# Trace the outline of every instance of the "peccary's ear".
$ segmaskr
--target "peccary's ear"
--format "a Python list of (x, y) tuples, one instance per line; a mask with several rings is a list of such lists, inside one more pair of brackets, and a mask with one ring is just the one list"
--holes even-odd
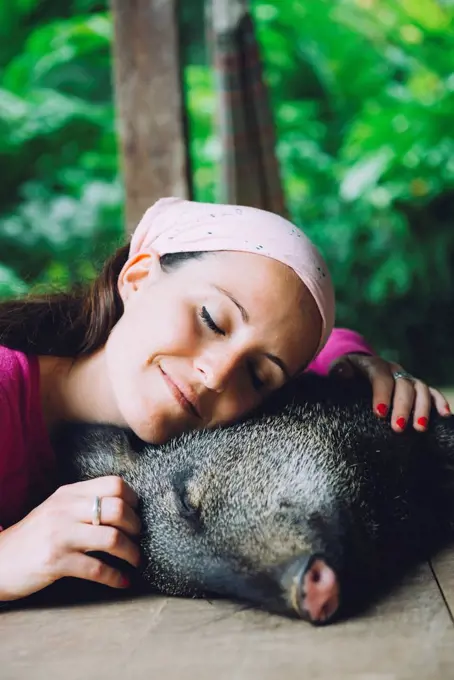
[(99, 476), (118, 474), (121, 469), (130, 467), (134, 455), (132, 451), (124, 430), (112, 426), (81, 424), (67, 424), (61, 427), (52, 439), (57, 461), (57, 479), (59, 484), (69, 483)]

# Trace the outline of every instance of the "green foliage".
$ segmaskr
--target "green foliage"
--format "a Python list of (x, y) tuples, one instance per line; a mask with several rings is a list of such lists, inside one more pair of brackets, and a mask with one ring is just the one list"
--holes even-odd
[[(67, 285), (92, 275), (96, 261), (105, 256), (122, 237), (121, 205), (123, 197), (118, 172), (117, 148), (110, 76), (110, 47), (112, 31), (110, 16), (95, 3), (78, 1), (73, 7), (85, 12), (61, 18), (59, 3), (44, 2), (40, 9), (37, 2), (8, 3), (2, 6), (0, 24), (14, 30), (8, 42), (17, 37), (16, 51), (2, 55), (0, 98), (0, 162), (2, 169), (2, 182), (0, 186), (0, 249), (2, 265), (0, 280), (0, 295), (23, 292), (27, 284), (55, 286)], [(29, 23), (32, 27), (25, 31), (23, 27)], [(98, 11), (89, 13), (96, 4)]]
[[(437, 382), (453, 382), (454, 358), (451, 347), (454, 330), (454, 146), (452, 122), (454, 107), (454, 76), (451, 59), (454, 52), (453, 3), (434, 0), (309, 0), (293, 2), (255, 0), (253, 7), (275, 114), (278, 136), (278, 150), (288, 203), (293, 218), (321, 248), (330, 266), (337, 287), (338, 323), (361, 330), (380, 351)], [(190, 69), (187, 79), (193, 126), (193, 155), (197, 159), (196, 186), (199, 199), (213, 200), (219, 152), (211, 122), (215, 106), (209, 71), (198, 66)]]
[[(453, 29), (454, 2), (448, 0), (252, 0), (278, 134), (278, 150), (289, 208), (296, 223), (303, 227), (322, 249), (333, 273), (338, 295), (338, 323), (363, 331), (379, 350), (433, 381), (451, 382), (454, 375), (453, 333), (454, 271), (454, 145), (451, 122), (454, 108)], [(66, 285), (92, 275), (98, 262), (122, 239), (122, 189), (119, 174), (110, 69), (111, 23), (106, 1), (17, 0), (0, 5), (0, 296), (23, 293), (28, 287)], [(196, 198), (212, 201), (216, 194), (217, 166), (220, 152), (214, 125), (215, 103), (213, 74), (206, 62), (201, 0), (182, 4), (183, 48)]]

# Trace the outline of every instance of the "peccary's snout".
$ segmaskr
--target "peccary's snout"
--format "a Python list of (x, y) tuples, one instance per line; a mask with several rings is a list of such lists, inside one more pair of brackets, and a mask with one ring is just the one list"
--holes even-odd
[(304, 554), (293, 559), (285, 568), (281, 577), (281, 586), (288, 603), (289, 608), (301, 618), (315, 625), (321, 625), (331, 622), (340, 609), (340, 583), (334, 568), (329, 565), (323, 554), (319, 553), (314, 553), (310, 555)]

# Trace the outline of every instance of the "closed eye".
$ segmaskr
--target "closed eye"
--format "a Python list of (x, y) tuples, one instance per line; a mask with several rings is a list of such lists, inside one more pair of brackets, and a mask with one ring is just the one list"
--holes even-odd
[(180, 515), (190, 525), (193, 530), (202, 530), (201, 509), (200, 504), (195, 504), (191, 499), (189, 494), (186, 488), (179, 485), (177, 485), (175, 489), (177, 503)]
[[(225, 336), (226, 333), (215, 323), (212, 317), (209, 313), (206, 307), (202, 307), (200, 311), (200, 316), (206, 326), (211, 330), (218, 335)], [(254, 365), (252, 362), (249, 362), (247, 366), (248, 371), (253, 388), (258, 392), (264, 387), (265, 383), (258, 375)]]
[[(214, 321), (205, 306), (203, 306), (200, 312), (200, 316), (206, 326), (215, 333), (222, 336), (226, 336), (226, 332), (219, 327)], [(263, 390), (265, 383), (258, 375), (254, 365), (252, 362), (249, 362), (247, 366), (250, 378), (253, 388), (257, 391)]]
[(192, 503), (192, 502), (187, 491), (183, 491), (180, 495), (180, 499), (182, 511), (182, 514), (188, 517), (198, 513), (198, 506)]
[(209, 328), (214, 332), (225, 337), (226, 333), (222, 329), (218, 327), (207, 310), (205, 306), (203, 306), (200, 312), (200, 316), (205, 324)]
[(259, 391), (264, 388), (265, 383), (259, 376), (253, 364), (249, 362), (248, 367), (248, 369), (251, 381), (252, 384), (255, 390)]

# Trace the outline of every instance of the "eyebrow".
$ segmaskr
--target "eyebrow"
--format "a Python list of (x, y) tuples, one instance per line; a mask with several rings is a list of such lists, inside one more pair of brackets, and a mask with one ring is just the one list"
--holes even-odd
[(230, 292), (223, 288), (216, 285), (212, 286), (219, 292), (223, 294), (229, 298), (236, 306), (238, 308), (245, 323), (248, 323), (250, 318), (248, 312)]
[[(216, 285), (213, 286), (217, 291), (226, 296), (232, 301), (239, 310), (241, 314), (242, 318), (245, 323), (248, 323), (250, 318), (248, 313), (246, 309), (241, 304), (230, 292), (223, 288)], [(265, 353), (264, 356), (267, 358), (280, 368), (287, 380), (290, 380), (291, 376), (289, 371), (284, 362), (280, 358), (273, 354), (269, 353)]]

